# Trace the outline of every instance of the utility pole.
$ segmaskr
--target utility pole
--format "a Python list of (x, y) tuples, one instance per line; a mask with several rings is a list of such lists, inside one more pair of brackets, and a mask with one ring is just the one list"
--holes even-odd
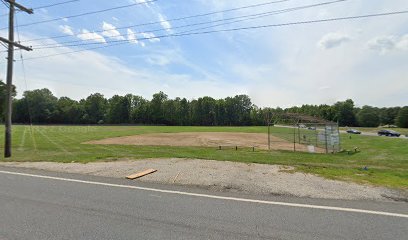
[(11, 157), (11, 143), (12, 129), (11, 131), (12, 125), (12, 92), (13, 88), (12, 81), (13, 73), (14, 51), (14, 47), (15, 47), (29, 51), (33, 50), (32, 48), (24, 46), (18, 43), (14, 42), (14, 19), (15, 7), (22, 11), (23, 11), (29, 14), (33, 14), (33, 10), (25, 7), (15, 2), (15, 0), (3, 0), (9, 3), (9, 34), (8, 39), (3, 39), (5, 38), (0, 37), (0, 41), (4, 42), (8, 44), (7, 80), (6, 91), (6, 100), (5, 123), (5, 148), (4, 157), (7, 158)]

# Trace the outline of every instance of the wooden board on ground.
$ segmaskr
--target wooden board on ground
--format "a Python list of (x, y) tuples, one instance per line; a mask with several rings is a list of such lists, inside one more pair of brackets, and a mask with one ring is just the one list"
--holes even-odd
[(130, 176), (126, 176), (127, 179), (134, 179), (139, 178), (152, 173), (156, 172), (158, 170), (152, 169), (147, 169), (147, 170), (137, 173), (129, 175)]

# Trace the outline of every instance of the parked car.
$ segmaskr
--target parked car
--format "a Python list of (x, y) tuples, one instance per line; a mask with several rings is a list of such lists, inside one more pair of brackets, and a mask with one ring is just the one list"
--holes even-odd
[(379, 132), (378, 130), (378, 135), (381, 136), (397, 137), (400, 137), (401, 134), (395, 131), (391, 130), (380, 130)]
[(354, 134), (361, 134), (361, 132), (355, 129), (350, 129), (346, 131), (347, 133)]

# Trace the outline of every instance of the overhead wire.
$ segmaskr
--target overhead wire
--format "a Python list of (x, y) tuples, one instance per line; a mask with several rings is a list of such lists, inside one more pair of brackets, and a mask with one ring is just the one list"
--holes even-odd
[[(29, 118), (30, 130), (31, 134), (30, 134), (32, 138), (33, 144), (35, 144), (34, 134), (32, 120), (32, 110), (27, 98), (25, 100), (25, 104), (26, 102)], [(22, 68), (23, 77), (25, 85), (25, 90), (28, 91), (28, 85), (26, 76), (26, 72), (24, 60), (23, 55), (23, 51), (20, 47), (19, 51), (20, 55), (20, 60)], [(18, 20), (18, 16), (16, 16), (15, 19), (16, 24), (17, 38), (18, 42), (20, 42), (20, 36)]]
[[(74, 2), (77, 2), (81, 0), (70, 0), (68, 1), (61, 2), (45, 5), (34, 7), (32, 7), (33, 10), (42, 9), (50, 8), (53, 7), (66, 4)], [(6, 16), (9, 14), (1, 14), (0, 17)], [(17, 13), (20, 11), (16, 10), (16, 14)]]
[(81, 1), (79, 0), (68, 0), (70, 1), (59, 2), (51, 4), (45, 5), (34, 7), (33, 8), (34, 10), (39, 9), (45, 8), (49, 8), (57, 6), (64, 5), (66, 4)]
[[(142, 32), (155, 33), (153, 32), (168, 31), (195, 26), (211, 24), (221, 22), (230, 21), (226, 24), (228, 24), (250, 20), (256, 19), (284, 13), (316, 7), (342, 2), (348, 0), (337, 0), (333, 1), (323, 2), (320, 3), (307, 5), (296, 7), (281, 9), (259, 13), (239, 16), (223, 19), (208, 21), (178, 26), (174, 27), (162, 28), (152, 30), (144, 31)], [(88, 38), (85, 40), (78, 40), (68, 41), (52, 44), (44, 44), (34, 45), (31, 47), (40, 47), (36, 49), (41, 49), (41, 45), (42, 46), (47, 45), (47, 47), (55, 46), (59, 46), (64, 47), (64, 46), (60, 44), (69, 44), (87, 41), (100, 39), (100, 37), (93, 38)], [(123, 35), (119, 33), (119, 34), (115, 35), (111, 35), (107, 37), (119, 37)], [(118, 28), (112, 29), (110, 30), (116, 30), (124, 28), (122, 27)], [(216, 26), (226, 25), (224, 23), (215, 25)], [(215, 26), (204, 27), (203, 29), (207, 29)], [(101, 31), (94, 31), (91, 33), (98, 33)], [(231, 21), (229, 20), (235, 20), (237, 19), (242, 19), (237, 21)], [(102, 33), (107, 31), (109, 30), (103, 30)], [(201, 28), (194, 30), (203, 30)], [(80, 33), (76, 36), (81, 35)]]
[[(278, 1), (271, 1), (258, 4), (247, 5), (245, 6), (228, 9), (216, 11), (205, 13), (198, 14), (181, 17), (163, 20), (151, 22), (142, 23), (138, 24), (134, 24), (126, 26), (119, 27), (115, 28), (118, 30), (122, 29), (138, 27), (151, 25), (164, 23), (167, 22), (171, 22), (185, 20), (193, 18), (196, 18), (208, 16), (217, 14), (224, 13), (241, 10), (244, 9), (253, 8), (274, 4), (291, 1), (293, 0), (280, 0)], [(72, 37), (70, 36), (65, 34), (63, 35), (59, 35), (48, 37), (44, 37), (26, 40), (24, 42), (53, 39)], [(97, 33), (100, 33), (106, 31), (104, 30), (100, 30), (96, 31), (93, 32)], [(85, 33), (80, 33), (76, 36), (81, 35)], [(349, 1), (347, 0), (337, 0), (340, 1)]]
[[(291, 26), (296, 25), (311, 24), (328, 22), (348, 20), (362, 19), (367, 18), (386, 16), (396, 15), (403, 14), (408, 14), (408, 9), (403, 11), (399, 11), (379, 13), (362, 15), (343, 17), (332, 18), (312, 20), (291, 22), (287, 23), (274, 24), (270, 24), (254, 26), (234, 28), (214, 30), (208, 31), (196, 32), (181, 34), (171, 34), (159, 36), (142, 38), (137, 41), (155, 39), (159, 39), (171, 37), (176, 37), (198, 35), (225, 32), (240, 31), (245, 30), (266, 28)], [(111, 41), (108, 43), (115, 43), (110, 45), (105, 45), (91, 48), (81, 49), (75, 51), (71, 51), (62, 53), (41, 56), (25, 59), (27, 60), (31, 60), (51, 57), (60, 55), (64, 55), (74, 53), (85, 51), (98, 49), (111, 47), (129, 43), (129, 40), (119, 40), (115, 41)], [(81, 46), (84, 44), (78, 44), (74, 46)]]
[(3, 0), (0, 1), (7, 7), (5, 8), (9, 8), (9, 5), (8, 7), (7, 3)]
[[(113, 7), (99, 10), (81, 13), (79, 14), (71, 15), (63, 17), (61, 17), (45, 20), (34, 22), (23, 24), (20, 25), (20, 28), (29, 26), (41, 24), (50, 22), (62, 20), (66, 19), (70, 19), (88, 15), (92, 15), (94, 14), (101, 13), (114, 10), (126, 8), (138, 5), (152, 3), (160, 0), (149, 0), (147, 1), (143, 1), (121, 6)], [(0, 30), (6, 29), (4, 28), (0, 28)]]

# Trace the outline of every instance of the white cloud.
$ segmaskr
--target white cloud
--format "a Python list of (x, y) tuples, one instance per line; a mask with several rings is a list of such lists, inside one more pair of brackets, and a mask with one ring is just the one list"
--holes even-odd
[[(176, 74), (168, 73), (156, 68), (152, 69), (135, 66), (129, 66), (117, 58), (104, 55), (94, 51), (85, 51), (72, 54), (61, 54), (67, 52), (72, 51), (75, 49), (67, 48), (63, 48), (47, 49), (46, 54), (60, 54), (57, 56), (32, 60), (26, 60), (26, 70), (30, 77), (28, 85), (28, 89), (26, 89), (22, 72), (20, 68), (16, 68), (15, 77), (15, 83), (18, 90), (19, 98), (23, 93), (23, 91), (47, 87), (58, 97), (67, 96), (78, 100), (87, 97), (89, 94), (97, 92), (104, 94), (108, 98), (116, 94), (123, 95), (129, 93), (140, 95), (146, 98), (151, 98), (152, 94), (161, 90), (166, 92), (172, 98), (178, 96), (190, 99), (210, 94), (214, 97), (225, 97), (243, 92), (243, 88), (214, 79), (193, 77), (187, 74)], [(38, 57), (44, 55), (44, 51), (32, 51), (30, 57)], [(52, 40), (43, 42), (47, 44), (55, 44), (56, 42)], [(31, 36), (32, 39), (39, 36)]]
[(401, 36), (390, 35), (386, 36), (379, 36), (372, 39), (367, 42), (367, 45), (369, 49), (378, 51), (382, 54), (385, 54), (389, 52), (394, 50), (401, 51), (408, 50), (408, 34)]
[(350, 41), (352, 39), (347, 34), (337, 33), (329, 33), (324, 36), (321, 39), (318, 43), (318, 46), (323, 49), (329, 49), (337, 47), (346, 42)]
[(106, 43), (106, 42), (105, 38), (101, 35), (97, 33), (93, 32), (88, 31), (90, 30), (84, 29), (83, 29), (81, 33), (77, 35), (78, 38), (82, 40), (88, 40), (97, 42), (102, 43)]
[[(29, 81), (37, 87), (49, 87), (57, 93), (77, 98), (88, 95), (90, 91), (99, 91), (108, 96), (129, 92), (150, 97), (151, 93), (164, 90), (171, 96), (197, 97), (203, 95), (210, 95), (215, 97), (232, 95), (238, 93), (249, 93), (254, 103), (260, 106), (289, 106), (293, 105), (331, 103), (351, 97), (359, 105), (393, 106), (406, 104), (408, 85), (406, 78), (408, 55), (402, 50), (408, 48), (408, 38), (405, 26), (407, 21), (402, 16), (375, 18), (361, 20), (332, 22), (243, 31), (206, 35), (189, 39), (188, 44), (183, 40), (166, 41), (153, 47), (130, 52), (128, 46), (115, 48), (119, 51), (108, 51), (117, 58), (104, 56), (93, 52), (81, 53), (42, 60), (27, 67), (28, 75), (35, 77)], [(406, 4), (406, 0), (385, 1), (381, 0), (374, 0), (370, 5), (352, 1), (303, 10), (295, 13), (287, 13), (242, 23), (234, 23), (237, 27), (261, 25), (267, 22), (285, 23), (294, 21), (294, 17), (300, 21), (362, 14), (362, 8), (366, 12), (379, 12)], [(207, 12), (249, 5), (247, 0), (228, 1), (210, 0), (200, 0), (191, 2), (191, 10)], [(149, 10), (140, 6), (138, 16), (146, 21), (158, 21), (159, 6), (150, 4)], [(166, 50), (179, 48), (180, 54), (185, 59), (177, 60), (170, 54), (160, 58)], [(350, 39), (346, 41), (340, 36), (323, 41), (321, 46), (315, 46), (328, 33), (344, 34)], [(239, 15), (250, 14), (253, 9), (227, 13), (233, 17)], [(140, 34), (135, 32), (140, 45), (146, 43), (141, 37), (152, 37), (150, 33)], [(25, 53), (29, 55), (53, 53), (54, 49)], [(275, 6), (276, 8), (293, 7), (293, 2), (285, 2)], [(17, 75), (17, 83), (20, 90), (22, 85), (21, 71)], [(380, 52), (385, 48), (388, 55), (380, 57), (375, 55)], [(216, 15), (207, 17), (211, 19), (222, 19), (223, 16)], [(208, 7), (212, 2), (220, 6), (215, 9)], [(123, 35), (129, 42), (129, 33), (123, 30)], [(386, 36), (383, 40), (374, 40), (376, 36)], [(81, 66), (91, 64), (89, 71)], [(367, 42), (371, 42), (371, 52), (367, 46)], [(52, 70), (44, 69), (48, 65), (52, 65)], [(326, 49), (333, 47), (329, 50), (322, 51), (319, 47)], [(128, 20), (121, 16), (123, 23)], [(254, 5), (263, 0), (255, 0)], [(88, 58), (87, 62), (81, 58)]]
[(151, 2), (151, 3), (145, 0), (130, 0), (131, 3), (135, 3), (142, 4), (145, 6), (150, 8), (149, 4), (153, 4), (152, 5), (155, 3)]
[(141, 32), (143, 33), (139, 33), (141, 34), (143, 38), (147, 39), (151, 42), (158, 42), (161, 40), (158, 38), (156, 38), (155, 34), (150, 32)]
[(163, 55), (155, 55), (147, 58), (147, 62), (150, 64), (154, 65), (163, 66), (167, 65), (171, 63), (170, 59)]
[(367, 44), (368, 48), (373, 50), (377, 50), (381, 52), (381, 53), (385, 53), (395, 48), (396, 42), (396, 38), (393, 36), (380, 36), (382, 37), (377, 37), (370, 40)]
[(67, 25), (60, 25), (59, 27), (60, 31), (64, 33), (65, 34), (70, 35), (74, 35), (73, 30), (72, 32), (72, 27), (71, 27)]
[(131, 29), (127, 29), (127, 38), (130, 43), (137, 44), (138, 42), (135, 32), (134, 33)]
[(408, 34), (404, 34), (406, 35), (402, 36), (400, 40), (397, 44), (397, 48), (403, 50), (408, 50)]
[(167, 21), (165, 17), (161, 14), (159, 12), (158, 16), (161, 26), (168, 32), (172, 32), (171, 27), (172, 27), (170, 23), (170, 22)]
[(104, 21), (102, 27), (103, 30), (102, 35), (116, 40), (125, 40), (125, 39), (118, 30), (117, 31), (115, 26)]

